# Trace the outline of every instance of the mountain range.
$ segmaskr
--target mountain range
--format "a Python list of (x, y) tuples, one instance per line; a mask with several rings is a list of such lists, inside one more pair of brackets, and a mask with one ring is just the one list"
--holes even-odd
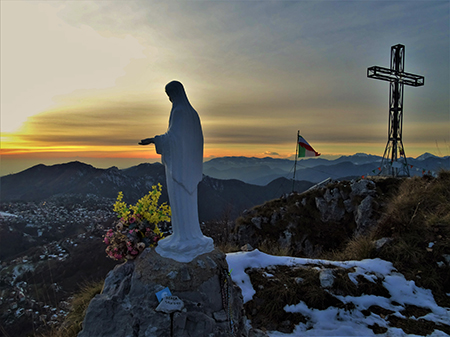
[[(168, 202), (166, 188), (164, 165), (158, 163), (152, 164), (142, 164), (121, 170), (116, 167), (101, 169), (77, 161), (68, 163), (49, 166), (41, 164), (18, 173), (1, 177), (0, 182), (1, 189), (0, 194), (1, 202), (22, 201), (43, 201), (50, 198), (64, 197), (64, 200), (69, 200), (66, 195), (81, 196), (93, 195), (111, 199), (111, 205), (117, 197), (119, 191), (123, 192), (125, 201), (133, 204), (140, 198), (147, 194), (153, 185), (160, 183), (163, 187), (163, 191), (160, 202)], [(219, 220), (225, 217), (232, 219), (236, 217), (244, 210), (292, 191), (292, 182), (284, 178), (279, 178), (264, 186), (253, 185), (234, 179), (222, 180), (204, 176), (199, 185), (199, 215), (201, 221)], [(295, 190), (302, 192), (314, 184), (306, 181), (296, 181)]]
[[(350, 156), (342, 156), (334, 160), (329, 160), (318, 157), (298, 160), (296, 164), (293, 160), (272, 158), (224, 157), (216, 158), (204, 163), (203, 171), (205, 175), (219, 179), (237, 179), (250, 184), (265, 185), (273, 180), (281, 177), (291, 179), (293, 178), (294, 166), (296, 166), (296, 179), (310, 181), (316, 183), (330, 177), (333, 179), (352, 178), (359, 177), (369, 174), (376, 174), (381, 164), (382, 157), (361, 153)], [(438, 157), (429, 153), (425, 153), (416, 158), (407, 158), (408, 165), (413, 166), (410, 169), (410, 175), (421, 175), (424, 170), (436, 172), (441, 168), (450, 169), (450, 156), (442, 157)]]
[[(343, 156), (334, 160), (319, 158), (300, 159), (296, 164), (296, 181), (294, 187), (292, 183), (294, 160), (269, 158), (227, 157), (216, 158), (204, 163), (204, 177), (199, 186), (199, 213), (201, 221), (217, 220), (224, 217), (235, 218), (244, 210), (293, 191), (302, 192), (319, 182), (329, 178), (337, 180), (358, 178), (371, 172), (376, 172), (381, 162), (381, 157), (359, 153), (351, 156)], [(115, 200), (119, 191), (123, 192), (125, 201), (133, 203), (146, 194), (154, 185), (161, 183), (163, 187), (161, 202), (169, 201), (166, 192), (164, 166), (158, 163), (152, 164), (145, 163), (125, 169), (115, 167), (101, 169), (77, 161), (49, 166), (40, 164), (18, 173), (0, 177), (0, 202), (19, 201), (40, 201), (54, 197), (72, 195), (94, 195)], [(442, 168), (450, 170), (450, 157), (439, 157), (426, 153), (416, 158), (408, 158), (408, 164), (412, 165), (411, 174), (420, 174), (424, 171), (437, 171)]]

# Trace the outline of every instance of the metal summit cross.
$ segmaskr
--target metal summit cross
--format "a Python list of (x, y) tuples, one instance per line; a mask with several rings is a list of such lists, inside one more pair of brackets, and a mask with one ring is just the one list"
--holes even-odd
[(416, 87), (424, 85), (424, 77), (419, 75), (404, 72), (405, 46), (400, 44), (391, 47), (390, 68), (391, 69), (377, 66), (373, 66), (367, 69), (367, 77), (375, 79), (384, 80), (390, 82), (389, 109), (388, 141), (384, 153), (381, 165), (381, 174), (393, 176), (409, 176), (409, 170), (402, 140), (403, 108), (404, 84)]

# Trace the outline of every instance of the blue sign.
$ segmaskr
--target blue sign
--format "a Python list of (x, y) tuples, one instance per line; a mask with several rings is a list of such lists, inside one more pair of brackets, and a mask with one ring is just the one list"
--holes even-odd
[(168, 287), (167, 287), (162, 290), (156, 293), (156, 296), (159, 302), (161, 302), (164, 297), (170, 296), (172, 295)]

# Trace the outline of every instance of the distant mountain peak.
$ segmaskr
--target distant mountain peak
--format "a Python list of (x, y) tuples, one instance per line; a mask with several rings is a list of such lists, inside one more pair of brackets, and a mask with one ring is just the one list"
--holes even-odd
[(62, 168), (65, 169), (75, 169), (79, 170), (88, 169), (96, 169), (93, 166), (79, 161), (73, 161), (65, 163), (57, 164), (52, 165), (38, 164), (27, 169), (21, 172), (18, 173), (20, 174), (26, 172), (38, 172), (42, 170), (44, 170), (48, 168), (53, 170)]
[(420, 160), (420, 161), (430, 158), (438, 158), (438, 157), (428, 152), (426, 152), (416, 158), (416, 160)]
[(72, 161), (65, 163), (60, 164), (56, 164), (56, 165), (60, 165), (65, 166), (63, 165), (72, 166), (88, 166), (93, 167), (92, 165), (84, 163), (85, 162), (81, 162), (76, 160), (77, 161)]

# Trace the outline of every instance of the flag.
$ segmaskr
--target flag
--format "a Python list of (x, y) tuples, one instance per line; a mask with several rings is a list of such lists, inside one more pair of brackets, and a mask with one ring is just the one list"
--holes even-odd
[(298, 137), (298, 157), (311, 157), (320, 156), (320, 153), (316, 152), (309, 144), (300, 134)]

